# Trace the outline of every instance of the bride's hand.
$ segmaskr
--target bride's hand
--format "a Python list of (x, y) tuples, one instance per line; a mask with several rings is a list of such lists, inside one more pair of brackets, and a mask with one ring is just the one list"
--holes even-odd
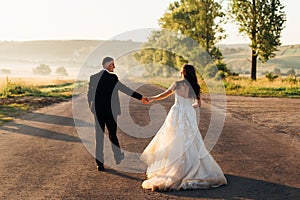
[(194, 108), (196, 109), (201, 107), (202, 106), (198, 104), (194, 104), (193, 107)]
[(200, 99), (198, 100), (193, 104), (193, 108), (200, 108), (201, 106), (201, 100)]
[(148, 102), (149, 103), (150, 103), (154, 101), (154, 98), (152, 97), (146, 97), (146, 98)]

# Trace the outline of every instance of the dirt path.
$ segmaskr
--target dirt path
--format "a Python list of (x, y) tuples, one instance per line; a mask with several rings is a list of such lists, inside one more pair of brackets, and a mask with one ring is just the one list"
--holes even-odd
[[(71, 101), (65, 102), (40, 109), (4, 125), (0, 130), (0, 172), (1, 176), (0, 187), (0, 199), (193, 199), (197, 198), (202, 199), (300, 199), (300, 183), (299, 179), (300, 153), (300, 142), (297, 136), (299, 129), (298, 121), (300, 117), (296, 110), (288, 115), (293, 117), (294, 123), (282, 123), (284, 126), (278, 126), (279, 121), (285, 117), (286, 113), (274, 108), (278, 119), (272, 119), (265, 114), (269, 112), (270, 105), (284, 106), (291, 111), (297, 106), (299, 99), (288, 99), (233, 97), (227, 97), (228, 103), (228, 112), (224, 128), (216, 146), (211, 153), (220, 165), (228, 179), (229, 185), (215, 189), (171, 192), (152, 192), (141, 189), (140, 184), (145, 178), (144, 173), (129, 173), (109, 168), (104, 172), (98, 172), (92, 156), (81, 142), (74, 125)], [(134, 122), (142, 126), (149, 124), (149, 118), (147, 114), (151, 105), (144, 106), (135, 100), (130, 100), (130, 114)], [(123, 149), (139, 152), (148, 144), (151, 138), (139, 139), (129, 136), (119, 129), (120, 144)], [(202, 134), (206, 132), (211, 114), (208, 99), (204, 96), (204, 103), (201, 112), (200, 129)], [(150, 95), (158, 93), (160, 89), (150, 86), (146, 86), (139, 89), (143, 94)], [(160, 103), (168, 110), (173, 102), (173, 96)], [(81, 126), (90, 126), (92, 122), (88, 121), (81, 121)], [(255, 108), (266, 115), (256, 115)], [(255, 115), (257, 120), (252, 120), (251, 115)], [(257, 107), (264, 104), (269, 106)], [(268, 123), (263, 122), (268, 119)]]

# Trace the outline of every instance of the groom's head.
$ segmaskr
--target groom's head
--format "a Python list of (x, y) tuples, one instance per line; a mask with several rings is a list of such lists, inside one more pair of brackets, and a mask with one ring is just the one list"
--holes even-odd
[(115, 67), (113, 58), (109, 57), (105, 57), (102, 62), (103, 68), (109, 71), (109, 72), (113, 72), (113, 71)]

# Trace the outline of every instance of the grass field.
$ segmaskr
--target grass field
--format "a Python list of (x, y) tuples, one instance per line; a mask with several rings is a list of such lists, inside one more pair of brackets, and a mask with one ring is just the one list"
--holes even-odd
[(47, 105), (52, 102), (58, 102), (65, 99), (71, 98), (73, 94), (73, 89), (75, 84), (73, 80), (69, 79), (65, 79), (37, 78), (0, 78), (0, 125), (5, 122), (13, 120), (14, 117), (19, 115), (25, 111), (31, 110), (34, 108), (41, 107)]
[(0, 80), (0, 97), (3, 98), (7, 97), (26, 96), (46, 96), (50, 97), (71, 98), (74, 86), (74, 79), (55, 79), (39, 77), (40, 78), (11, 78), (7, 77), (5, 78), (1, 77)]
[(224, 80), (224, 84), (226, 89), (226, 95), (232, 95), (260, 97), (300, 97), (300, 83), (299, 78), (292, 82), (289, 78), (280, 78), (273, 80), (275, 81), (270, 81), (265, 78), (258, 78), (256, 82), (248, 78), (238, 77), (229, 77)]
[[(0, 78), (0, 125), (5, 122), (13, 120), (14, 117), (19, 115), (25, 111), (31, 110), (34, 105), (39, 103), (46, 105), (50, 105), (44, 102), (46, 101), (57, 102), (61, 99), (68, 99), (72, 97), (74, 87), (78, 86), (75, 80), (70, 79), (32, 78), (4, 78)], [(257, 81), (253, 81), (249, 78), (239, 77), (228, 77), (221, 81), (217, 82), (207, 79), (204, 80), (200, 79), (201, 91), (203, 93), (225, 93), (228, 95), (251, 96), (256, 97), (287, 97), (300, 98), (300, 83), (299, 78), (293, 81), (292, 81), (287, 78), (278, 78), (273, 81), (270, 81), (265, 78), (258, 78)], [(168, 78), (161, 78), (157, 77), (155, 78), (135, 78), (130, 80), (133, 81), (156, 85), (163, 88), (167, 88), (176, 80), (174, 77)]]
[[(257, 81), (253, 81), (249, 78), (243, 77), (237, 77), (228, 77), (221, 81), (216, 81), (209, 79), (199, 79), (199, 83), (201, 87), (201, 92), (205, 94), (210, 93), (226, 93), (226, 95), (246, 96), (259, 97), (293, 97), (295, 98), (300, 97), (300, 81), (297, 77), (296, 81), (292, 81), (288, 78), (278, 78), (273, 81), (272, 82), (265, 78), (258, 78)], [(176, 80), (173, 78), (134, 78), (130, 81), (142, 82), (159, 86), (166, 89)]]
[[(105, 54), (118, 55), (122, 52), (126, 52), (139, 47), (141, 43), (129, 41), (113, 41), (107, 42), (92, 40), (73, 40), (69, 41), (39, 41), (17, 42), (0, 42), (0, 123), (11, 120), (16, 116), (31, 109), (35, 105), (40, 103), (44, 106), (50, 105), (45, 101), (56, 102), (60, 99), (68, 99), (72, 97), (74, 87), (76, 87), (73, 78), (54, 78), (48, 77), (13, 78), (4, 76), (10, 69), (12, 74), (20, 76), (17, 65), (20, 64), (20, 69), (31, 72), (33, 67), (39, 64), (43, 63), (55, 68), (57, 66), (70, 66), (70, 68), (78, 68), (83, 61), (95, 47), (101, 43), (102, 50), (96, 54), (91, 58), (93, 62), (98, 63), (101, 56)], [(247, 44), (235, 44), (231, 45), (219, 45), (224, 56), (224, 61), (230, 69), (234, 72), (240, 73), (240, 77), (228, 77), (217, 83), (211, 80), (200, 80), (201, 88), (202, 93), (215, 93), (224, 92), (228, 95), (255, 96), (262, 97), (300, 97), (300, 87), (299, 76), (294, 82), (283, 76), (278, 78), (271, 82), (264, 77), (263, 73), (267, 71), (271, 72), (276, 68), (281, 70), (284, 75), (288, 70), (294, 69), (296, 74), (300, 75), (300, 44), (283, 46), (279, 47), (275, 58), (270, 60), (265, 64), (258, 62), (257, 71), (257, 81), (253, 81), (249, 80), (251, 52)], [(133, 81), (144, 82), (157, 85), (164, 88), (168, 88), (176, 79), (175, 77), (167, 78), (156, 78), (134, 78)], [(215, 85), (209, 87), (206, 85)]]

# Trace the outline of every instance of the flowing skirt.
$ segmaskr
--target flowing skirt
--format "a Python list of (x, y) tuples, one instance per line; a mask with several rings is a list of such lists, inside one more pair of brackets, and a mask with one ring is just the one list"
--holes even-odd
[(175, 103), (170, 110), (163, 125), (141, 155), (140, 159), (146, 163), (148, 167), (146, 172), (147, 178), (142, 184), (143, 189), (160, 190), (172, 190), (203, 189), (213, 187), (217, 187), (228, 183), (221, 169), (212, 156), (210, 155), (205, 146), (201, 135), (197, 125), (196, 113), (191, 105), (185, 106)]

